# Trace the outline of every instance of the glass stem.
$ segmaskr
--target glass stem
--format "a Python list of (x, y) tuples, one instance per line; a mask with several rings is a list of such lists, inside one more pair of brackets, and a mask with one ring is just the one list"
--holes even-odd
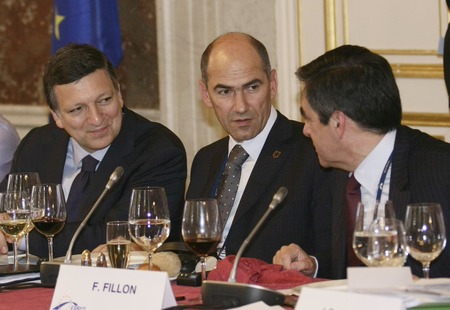
[(26, 254), (25, 252), (26, 258), (26, 264), (30, 264), (30, 260), (29, 245), (29, 235), (27, 232), (25, 235), (25, 248)]
[(151, 271), (153, 266), (152, 259), (152, 252), (149, 252), (148, 255), (149, 266), (149, 270)]
[(424, 262), (422, 263), (423, 269), (423, 276), (425, 279), (429, 279), (430, 262)]
[(203, 281), (206, 280), (206, 257), (204, 256), (202, 256), (200, 260), (201, 260), (201, 265), (202, 279)]
[(18, 250), (17, 241), (15, 238), (13, 241), (13, 262), (14, 268), (15, 270), (18, 266)]
[(53, 260), (53, 237), (49, 236), (51, 237), (47, 237), (48, 243), (49, 262), (52, 262)]

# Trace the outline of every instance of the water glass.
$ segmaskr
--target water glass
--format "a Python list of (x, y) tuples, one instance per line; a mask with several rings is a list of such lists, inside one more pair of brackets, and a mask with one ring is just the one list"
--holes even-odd
[(129, 232), (129, 228), (128, 221), (112, 221), (107, 223), (106, 235), (106, 239), (109, 259), (111, 267), (116, 268), (126, 268), (128, 267), (130, 252), (131, 242), (131, 238)]

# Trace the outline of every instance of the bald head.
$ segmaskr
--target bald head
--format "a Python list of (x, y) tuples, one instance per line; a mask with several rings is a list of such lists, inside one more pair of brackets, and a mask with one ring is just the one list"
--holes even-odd
[(270, 60), (265, 46), (255, 38), (248, 34), (237, 32), (232, 32), (221, 35), (209, 44), (203, 53), (201, 59), (201, 69), (202, 79), (207, 86), (211, 59), (216, 62), (225, 62), (231, 58), (240, 58), (244, 60), (247, 58), (259, 59), (261, 67), (262, 67), (268, 77), (270, 77), (271, 67)]

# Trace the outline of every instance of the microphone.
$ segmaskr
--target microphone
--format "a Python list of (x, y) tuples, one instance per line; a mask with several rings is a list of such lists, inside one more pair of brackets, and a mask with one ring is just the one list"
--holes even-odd
[[(105, 196), (112, 187), (112, 186), (116, 184), (122, 176), (125, 170), (119, 165), (113, 172), (110, 176), (109, 180), (106, 185), (103, 191), (91, 209), (75, 232), (71, 240), (65, 257), (64, 264), (70, 264), (72, 256), (72, 250), (75, 242), (81, 232), (86, 225), (87, 222), (93, 213), (100, 204)], [(41, 282), (48, 284), (55, 284), (59, 271), (59, 267), (61, 264), (61, 262), (47, 262), (43, 261), (45, 262), (41, 262), (40, 269)]]
[(225, 308), (241, 306), (260, 301), (264, 302), (270, 306), (284, 304), (285, 296), (280, 293), (261, 286), (248, 284), (236, 283), (236, 274), (239, 261), (243, 253), (247, 246), (261, 227), (269, 215), (284, 199), (289, 191), (285, 187), (281, 187), (274, 195), (269, 207), (240, 247), (235, 258), (233, 266), (229, 277), (228, 282), (214, 281), (203, 281), (202, 288), (202, 298), (204, 306), (211, 306)]

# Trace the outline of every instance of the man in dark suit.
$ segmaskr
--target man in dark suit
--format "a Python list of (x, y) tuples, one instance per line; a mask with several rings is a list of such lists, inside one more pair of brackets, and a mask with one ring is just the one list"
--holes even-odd
[[(186, 155), (183, 145), (176, 135), (162, 125), (148, 120), (124, 107), (118, 81), (111, 63), (101, 52), (88, 45), (68, 45), (57, 52), (49, 61), (46, 67), (44, 78), (44, 89), (54, 122), (39, 128), (34, 129), (21, 141), (14, 158), (11, 172), (30, 171), (38, 172), (42, 183), (61, 183), (67, 199), (72, 183), (81, 168), (81, 159), (87, 155), (94, 157), (98, 162), (96, 170), (90, 181), (85, 193), (73, 210), (68, 210), (72, 215), (61, 232), (54, 239), (54, 256), (65, 255), (70, 241), (75, 231), (102, 192), (111, 174), (120, 165), (124, 170), (123, 176), (107, 195), (92, 216), (75, 243), (73, 253), (80, 253), (85, 249), (91, 250), (100, 244), (105, 243), (106, 222), (113, 220), (127, 220), (132, 188), (144, 186), (157, 186), (164, 187), (167, 195), (171, 218), (171, 240), (179, 240), (186, 175)], [(47, 243), (44, 237), (33, 230), (30, 236), (30, 252), (41, 257), (47, 257)], [(2, 184), (2, 189), (6, 187), (6, 178)]]
[[(302, 84), (301, 103), (301, 112), (305, 120), (304, 134), (311, 138), (322, 166), (337, 168), (332, 179), (333, 197), (333, 208), (329, 212), (332, 220), (325, 220), (318, 229), (333, 237), (329, 240), (324, 240), (323, 247), (328, 249), (328, 255), (319, 258), (319, 271), (323, 264), (331, 273), (331, 278), (345, 278), (347, 264), (347, 237), (351, 232), (347, 232), (346, 211), (344, 193), (350, 172), (360, 184), (361, 199), (365, 206), (380, 201), (380, 205), (389, 200), (393, 202), (396, 216), (404, 221), (407, 205), (411, 203), (436, 202), (441, 204), (447, 229), (447, 240), (450, 236), (450, 144), (436, 139), (422, 132), (401, 125), (402, 110), (399, 92), (392, 70), (387, 60), (363, 47), (346, 45), (328, 52), (306, 65), (299, 68), (296, 74)], [(274, 263), (282, 263), (286, 269), (296, 269), (296, 260), (307, 259), (305, 252), (298, 245), (293, 244), (281, 248), (274, 258)], [(430, 277), (450, 277), (450, 248), (447, 246), (441, 255), (431, 263)], [(422, 276), (422, 264), (409, 257), (408, 264), (415, 275)], [(322, 209), (322, 214), (328, 212)]]
[[(324, 174), (319, 165), (310, 140), (301, 134), (303, 124), (289, 120), (271, 105), (277, 93), (277, 80), (276, 71), (271, 68), (267, 52), (262, 43), (247, 34), (239, 33), (229, 33), (219, 37), (210, 44), (203, 53), (201, 63), (202, 78), (200, 88), (204, 104), (213, 109), (222, 126), (229, 135), (201, 149), (196, 155), (192, 165), (191, 178), (187, 193), (187, 198), (216, 197), (225, 163), (233, 146), (239, 144), (245, 149), (249, 156), (242, 166), (242, 172), (232, 210), (225, 225), (220, 254), (235, 254), (245, 239), (263, 215), (277, 190), (284, 185), (289, 191), (284, 201), (273, 211), (265, 224), (249, 245), (243, 255), (270, 262), (274, 253), (283, 243), (297, 242), (314, 253), (313, 224), (314, 194), (321, 194), (316, 186), (320, 183)], [(304, 267), (305, 270), (314, 269), (314, 263)]]

